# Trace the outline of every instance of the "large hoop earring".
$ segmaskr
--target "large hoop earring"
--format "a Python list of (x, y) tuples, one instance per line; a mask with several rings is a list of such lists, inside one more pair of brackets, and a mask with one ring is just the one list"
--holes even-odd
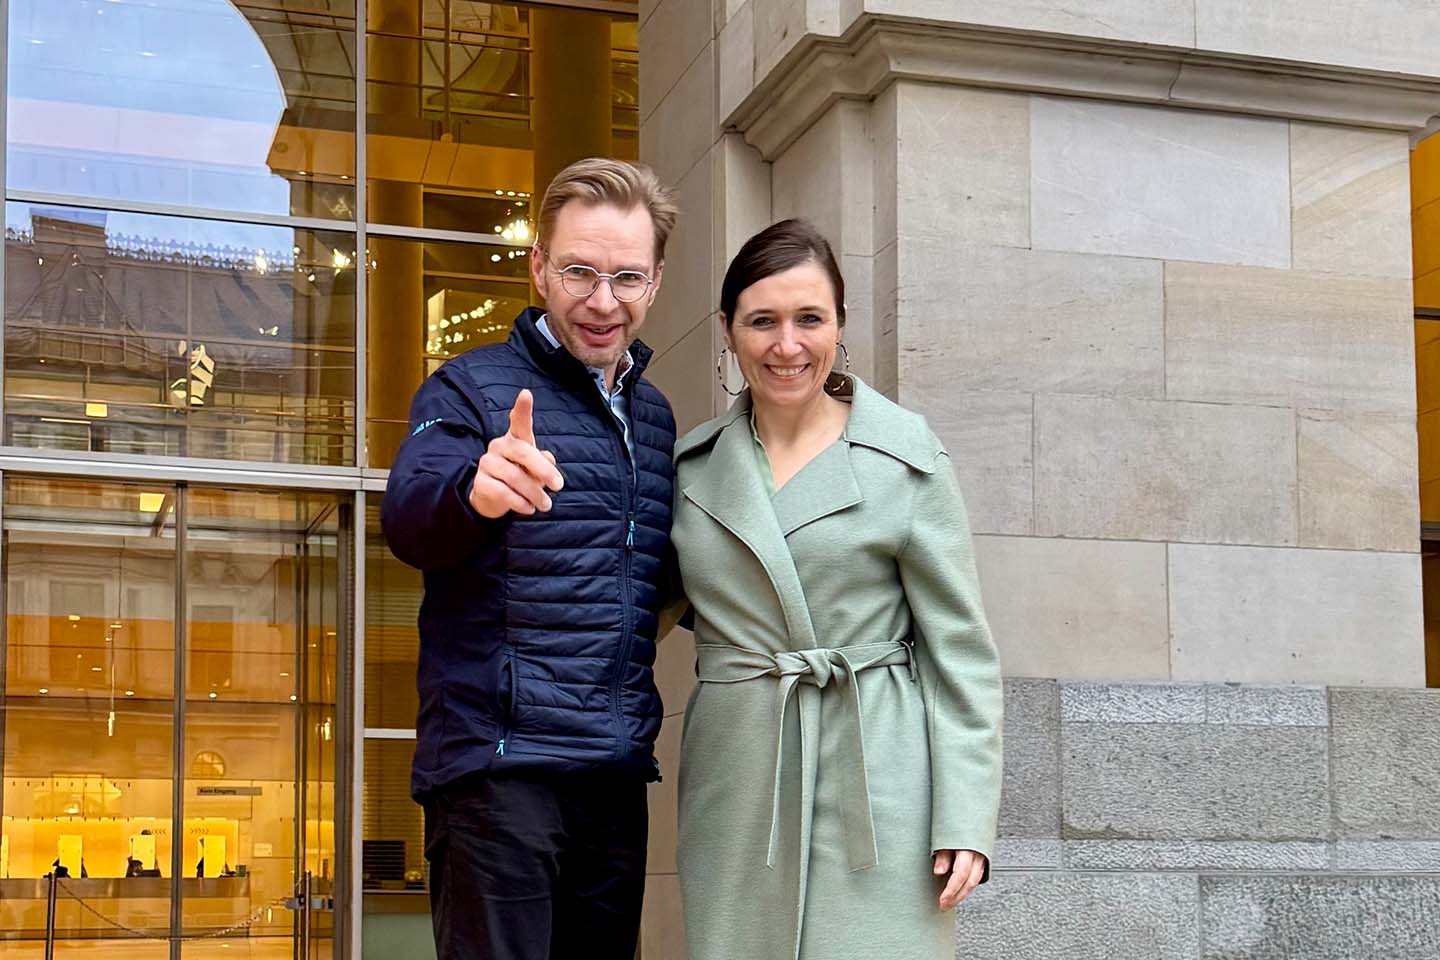
[(723, 391), (728, 395), (732, 397), (739, 397), (743, 392), (743, 388), (740, 390), (731, 390), (728, 385), (724, 370), (726, 356), (728, 352), (728, 348), (722, 348), (717, 358), (716, 369), (717, 379)]
[(843, 370), (847, 373), (850, 369), (850, 359), (848, 354), (848, 350), (842, 342), (837, 341), (837, 346), (843, 356), (844, 362)]

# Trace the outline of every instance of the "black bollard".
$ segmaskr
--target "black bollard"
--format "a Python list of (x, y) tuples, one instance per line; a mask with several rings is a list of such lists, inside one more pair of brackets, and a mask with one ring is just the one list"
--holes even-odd
[(58, 882), (58, 871), (53, 871), (47, 875), (49, 881), (46, 928), (45, 950), (44, 954), (45, 960), (54, 960), (56, 929), (56, 921)]

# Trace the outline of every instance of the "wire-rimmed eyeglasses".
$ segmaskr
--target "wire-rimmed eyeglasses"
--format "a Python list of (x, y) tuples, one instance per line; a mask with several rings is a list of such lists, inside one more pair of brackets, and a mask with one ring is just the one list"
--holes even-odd
[(633, 302), (642, 298), (654, 282), (649, 276), (642, 272), (629, 270), (612, 273), (603, 273), (585, 265), (573, 264), (555, 271), (560, 278), (562, 286), (568, 294), (579, 299), (586, 299), (594, 293), (602, 280), (607, 281), (616, 300), (625, 303)]

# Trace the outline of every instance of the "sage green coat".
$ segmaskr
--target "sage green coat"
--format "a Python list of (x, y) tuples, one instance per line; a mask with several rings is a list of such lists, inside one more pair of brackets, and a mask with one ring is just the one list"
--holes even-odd
[(852, 403), (844, 435), (775, 493), (744, 394), (729, 412), (695, 429), (676, 444), (677, 496), (673, 535), (695, 621), (699, 682), (686, 709), (679, 776), (679, 866), (690, 960), (947, 960), (954, 955), (954, 917), (939, 912), (930, 854), (938, 849), (992, 850), (1000, 792), (1002, 696), (999, 662), (982, 613), (966, 514), (949, 457), (921, 417), (902, 409), (854, 378), (836, 376), (826, 388)]

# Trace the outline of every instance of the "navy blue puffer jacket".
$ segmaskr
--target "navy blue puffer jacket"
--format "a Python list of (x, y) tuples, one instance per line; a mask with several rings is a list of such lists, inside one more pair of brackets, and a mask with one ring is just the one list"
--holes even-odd
[[(411, 791), (418, 797), (466, 773), (485, 769), (622, 770), (653, 780), (658, 774), (652, 751), (663, 713), (653, 675), (657, 621), (672, 575), (670, 541), (675, 423), (666, 399), (641, 376), (651, 351), (638, 341), (630, 348), (636, 368), (624, 378), (635, 448), (633, 467), (620, 429), (584, 366), (562, 349), (553, 349), (534, 325), (544, 313), (532, 307), (519, 316), (508, 342), (469, 351), (445, 364), (422, 384), (411, 407), (411, 430), (392, 468), (382, 507), (382, 526), (393, 554), (424, 572), (425, 593), (419, 617), (419, 712)], [(536, 443), (554, 453), (566, 483), (548, 513), (483, 519), (468, 504), (468, 490), (488, 442), (508, 430), (508, 415), (522, 387), (533, 391)]]

